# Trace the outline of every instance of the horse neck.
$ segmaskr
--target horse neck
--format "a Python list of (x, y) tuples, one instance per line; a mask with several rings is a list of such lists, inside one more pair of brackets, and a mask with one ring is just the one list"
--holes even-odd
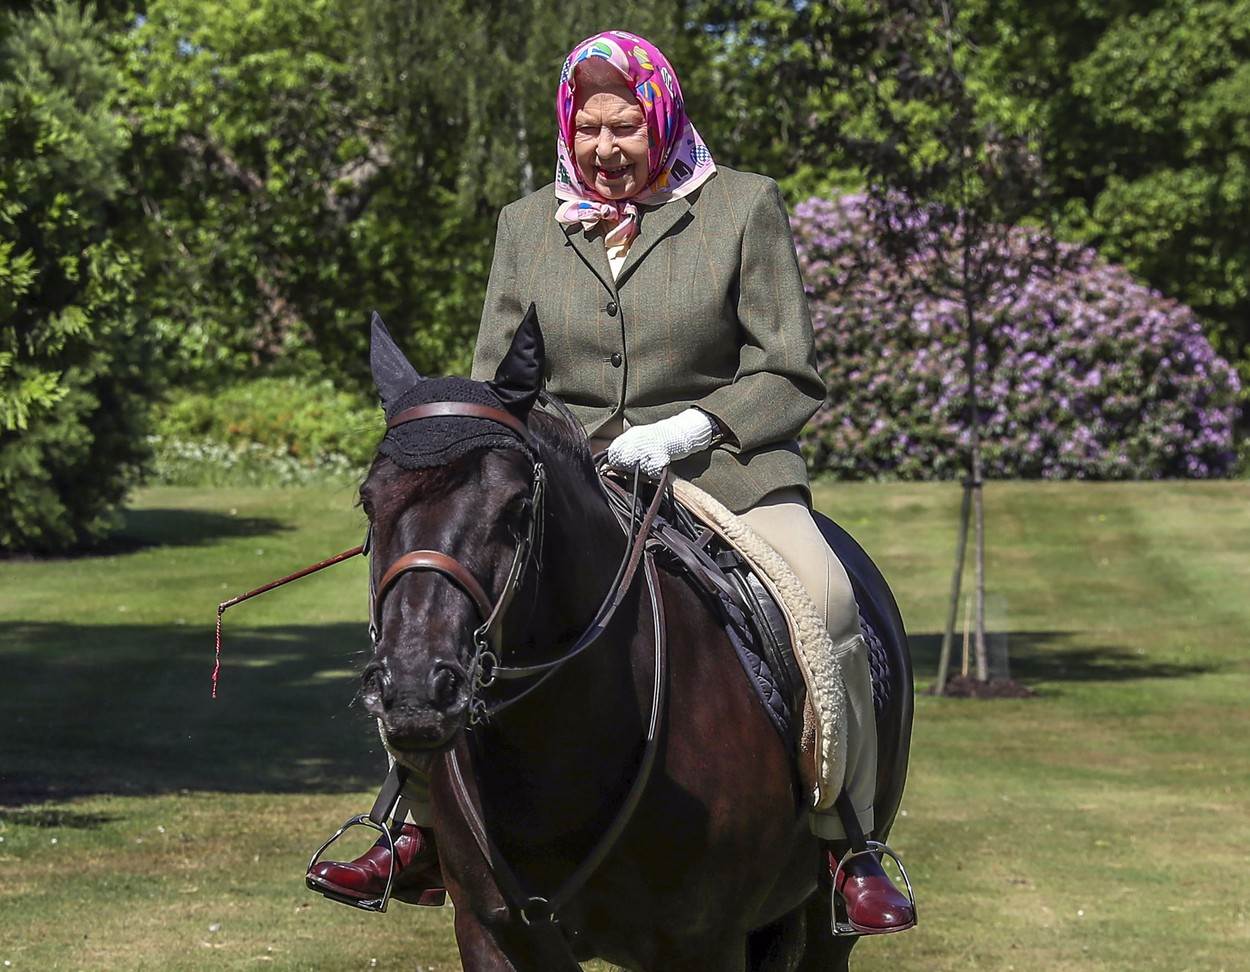
[(585, 629), (609, 590), (626, 548), (626, 539), (598, 484), (590, 479), (578, 459), (556, 452), (548, 462), (548, 485), (544, 514), (544, 535), (537, 581), (533, 636), (539, 653), (553, 651), (564, 641)]
[[(604, 792), (625, 773), (636, 757), (637, 741), (630, 731), (641, 713), (631, 664), (638, 644), (640, 600), (646, 587), (640, 569), (633, 580), (632, 590), (601, 637), (525, 697), (482, 728), (478, 753), (484, 796), (517, 808), (518, 795), (560, 794), (568, 816), (560, 826), (573, 826), (580, 815), (597, 811)], [(549, 458), (543, 543), (537, 571), (533, 571), (532, 609), (520, 608), (520, 615), (531, 615), (524, 638), (508, 639), (511, 649), (505, 663), (533, 664), (558, 658), (586, 629), (609, 591), (627, 547), (626, 539), (600, 488), (575, 459), (560, 454)], [(522, 811), (517, 820), (534, 820), (532, 814)]]

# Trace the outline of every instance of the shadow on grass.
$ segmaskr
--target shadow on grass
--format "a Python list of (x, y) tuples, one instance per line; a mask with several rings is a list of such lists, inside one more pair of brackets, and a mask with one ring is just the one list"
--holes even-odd
[(289, 525), (273, 518), (237, 516), (209, 511), (169, 508), (125, 509), (121, 527), (105, 542), (106, 546), (113, 545), (135, 548), (151, 546), (198, 546), (223, 538), (268, 535), (291, 529)]
[(124, 510), (122, 526), (98, 543), (63, 555), (48, 557), (2, 554), (0, 559), (57, 561), (87, 559), (94, 557), (123, 555), (155, 547), (174, 547), (201, 546), (222, 538), (269, 535), (290, 530), (291, 526), (275, 519), (263, 517), (244, 517), (199, 510), (154, 508), (138, 510)]
[[(1011, 676), (1021, 682), (1113, 682), (1157, 678), (1181, 678), (1213, 672), (1217, 666), (1209, 664), (1183, 664), (1153, 660), (1126, 648), (1115, 646), (1064, 646), (1074, 633), (1026, 631), (1007, 634)], [(935, 677), (942, 638), (940, 633), (908, 634), (918, 685), (927, 689)], [(962, 642), (957, 636), (952, 657), (953, 670), (958, 671)]]
[(92, 829), (118, 819), (115, 815), (76, 811), (57, 808), (37, 808), (32, 809), (0, 810), (0, 823), (51, 829)]
[[(362, 624), (227, 629), (218, 701), (209, 699), (214, 644), (211, 627), (0, 622), (0, 732), (5, 759), (0, 771), (0, 806), (12, 807), (88, 794), (154, 794), (192, 790), (287, 793), (359, 791), (377, 785), (385, 771), (385, 760), (371, 720), (353, 704), (357, 671), (367, 651), (367, 635)], [(1212, 667), (1157, 662), (1120, 648), (1065, 647), (1069, 632), (1019, 632), (1011, 634), (1013, 675), (1023, 681), (1086, 682), (1185, 677), (1211, 671)], [(927, 687), (935, 669), (940, 635), (912, 636), (919, 685)]]
[(0, 772), (0, 806), (14, 806), (89, 794), (153, 794), (195, 789), (243, 792), (340, 792), (371, 788), (381, 780), (387, 766), (371, 720), (351, 704), (368, 639), (363, 625), (347, 624), (227, 630), (218, 700), (209, 698), (214, 645), (212, 627), (84, 625), (12, 622), (0, 624), (0, 731), (5, 756)]

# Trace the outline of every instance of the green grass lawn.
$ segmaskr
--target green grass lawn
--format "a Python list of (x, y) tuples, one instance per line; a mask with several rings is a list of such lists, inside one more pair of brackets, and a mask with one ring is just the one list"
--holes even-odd
[[(335, 905), (304, 890), (301, 876), (309, 852), (344, 817), (366, 808), (384, 765), (372, 727), (349, 703), (365, 640), (364, 563), (353, 562), (228, 612), (220, 699), (209, 701), (214, 606), (225, 597), (359, 542), (363, 524), (350, 487), (271, 490), (152, 489), (136, 495), (121, 538), (105, 556), (0, 566), (0, 969), (457, 969), (450, 911), (396, 907), (380, 918)], [(1011, 649), (1014, 675), (1039, 690), (1033, 700), (986, 702), (918, 698), (912, 774), (893, 839), (919, 886), (921, 927), (909, 934), (860, 943), (857, 969), (1206, 970), (1250, 969), (1250, 483), (992, 484), (987, 491), (992, 623)], [(899, 596), (923, 683), (933, 677), (959, 496), (949, 485), (827, 485), (817, 489), (818, 503), (853, 532), (881, 564)]]

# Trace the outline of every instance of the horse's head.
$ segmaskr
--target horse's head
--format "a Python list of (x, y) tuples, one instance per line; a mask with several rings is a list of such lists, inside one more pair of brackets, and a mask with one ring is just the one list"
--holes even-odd
[[(542, 335), (531, 307), (493, 381), (475, 382), (458, 378), (422, 379), (399, 349), (376, 314), (372, 325), (371, 366), (389, 426), (360, 494), (371, 528), (370, 572), (375, 643), (373, 656), (363, 672), (360, 698), (366, 710), (377, 719), (386, 745), (398, 755), (446, 747), (467, 723), (484, 637), (474, 638), (507, 592), (509, 576), (540, 509), (534, 509), (536, 449), (524, 425), (541, 387), (543, 359)], [(402, 422), (417, 406), (446, 401), (483, 406), (519, 420), (520, 428), (478, 415), (437, 416)]]

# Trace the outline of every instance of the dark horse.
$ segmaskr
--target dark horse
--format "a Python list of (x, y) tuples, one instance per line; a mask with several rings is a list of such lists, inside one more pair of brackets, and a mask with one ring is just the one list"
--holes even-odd
[[(494, 401), (518, 420), (525, 434), (485, 419), (446, 417), (410, 424), (406, 435), (450, 436), (460, 421), (486, 428), (503, 446), (473, 448), (448, 462), (414, 467), (384, 443), (360, 492), (372, 529), (372, 580), (378, 592), (375, 653), (362, 678), (362, 697), (399, 762), (430, 768), (433, 817), (463, 965), (468, 972), (573, 970), (593, 956), (646, 972), (713, 972), (845, 969), (855, 939), (832, 934), (830, 894), (820, 843), (812, 835), (790, 752), (756, 698), (725, 634), (688, 583), (661, 571), (658, 581), (667, 628), (667, 702), (660, 714), (654, 763), (635, 808), (607, 855), (559, 910), (558, 924), (514, 899), (516, 885), (535, 896), (552, 892), (582, 865), (614, 822), (636, 779), (651, 716), (656, 662), (655, 610), (640, 568), (600, 638), (541, 682), (481, 686), (474, 632), (505, 593), (518, 549), (538, 516), (541, 533), (501, 621), (500, 666), (538, 665), (557, 656), (586, 629), (626, 555), (630, 543), (604, 496), (585, 436), (566, 414), (535, 409), (544, 363), (537, 322), (527, 317), (493, 383), (420, 378), (377, 322), (372, 357), (375, 380), (390, 414), (437, 381), (437, 400)], [(874, 838), (884, 840), (895, 817), (905, 778), (912, 709), (911, 673), (901, 621), (884, 579), (853, 541), (827, 520), (822, 526), (848, 567), (874, 647), (879, 753)], [(383, 576), (411, 551), (440, 551), (473, 576), (458, 580), (443, 566)], [(527, 687), (533, 691), (482, 721), (471, 719), (476, 704), (516, 695)], [(534, 503), (536, 464), (544, 469), (545, 499)], [(500, 881), (501, 860), (513, 879)]]

